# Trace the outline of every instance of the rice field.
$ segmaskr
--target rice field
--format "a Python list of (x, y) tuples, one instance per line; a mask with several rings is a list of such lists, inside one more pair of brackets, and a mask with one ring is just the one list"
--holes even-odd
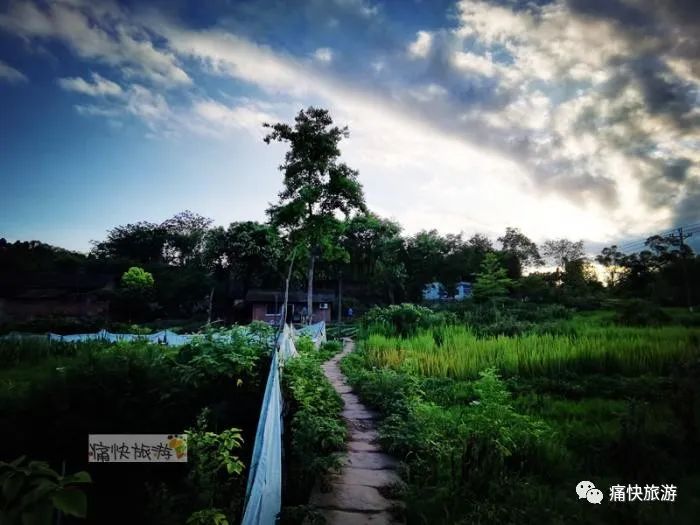
[(386, 367), (426, 376), (460, 379), (475, 379), (485, 368), (496, 367), (503, 376), (554, 376), (570, 373), (616, 373), (629, 376), (645, 374), (667, 374), (676, 364), (700, 357), (700, 329), (677, 326), (654, 328), (637, 328), (582, 326), (575, 335), (530, 334), (513, 337), (504, 336), (479, 338), (466, 326), (446, 326), (427, 330), (409, 338), (388, 337), (380, 335), (369, 335), (364, 344), (368, 365), (379, 367)]

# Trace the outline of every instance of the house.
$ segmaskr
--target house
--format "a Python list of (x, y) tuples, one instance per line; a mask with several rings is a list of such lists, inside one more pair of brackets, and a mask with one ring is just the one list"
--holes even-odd
[(425, 285), (422, 292), (423, 300), (428, 301), (436, 301), (440, 300), (447, 299), (447, 293), (442, 283), (438, 282), (433, 282)]
[(472, 283), (463, 281), (459, 281), (461, 282), (456, 283), (456, 293), (454, 297), (455, 300), (463, 300), (472, 297)]
[[(247, 292), (244, 300), (251, 308), (251, 320), (263, 321), (272, 324), (279, 323), (284, 301), (284, 292), (277, 290), (254, 289)], [(317, 322), (324, 321), (328, 324), (332, 318), (332, 307), (337, 295), (333, 292), (320, 290), (313, 294), (312, 300), (313, 308), (311, 322)], [(304, 322), (302, 318), (305, 314), (307, 309), (307, 293), (302, 291), (289, 291), (287, 322), (299, 323)]]
[(456, 300), (460, 301), (468, 298), (472, 296), (472, 283), (464, 281), (456, 283), (453, 296), (448, 294), (447, 290), (443, 284), (439, 282), (433, 282), (425, 285), (422, 293), (424, 301), (441, 301)]

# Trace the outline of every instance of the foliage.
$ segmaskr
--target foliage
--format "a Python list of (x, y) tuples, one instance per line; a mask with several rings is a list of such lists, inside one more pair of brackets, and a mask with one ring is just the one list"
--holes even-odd
[(187, 210), (186, 210), (161, 223), (161, 227), (166, 231), (166, 241), (162, 251), (165, 262), (172, 265), (183, 266), (194, 263), (200, 263), (199, 259), (203, 251), (206, 234), (213, 220)]
[[(270, 339), (234, 329), (230, 332), (210, 333), (178, 349), (141, 342), (111, 344), (96, 341), (67, 346), (75, 353), (64, 358), (58, 371), (56, 358), (48, 358), (33, 365), (38, 369), (18, 368), (25, 376), (16, 381), (30, 381), (31, 388), (0, 389), (0, 426), (5, 454), (36, 453), (46, 449), (45, 435), (51, 435), (50, 459), (53, 464), (64, 459), (70, 464), (84, 461), (83, 437), (89, 433), (110, 433), (117, 429), (125, 433), (157, 433), (167, 429), (188, 428), (205, 407), (209, 407), (210, 428), (197, 427), (192, 432), (190, 467), (196, 470), (186, 478), (186, 472), (169, 474), (147, 467), (141, 475), (154, 497), (147, 503), (139, 496), (144, 489), (128, 483), (123, 472), (97, 477), (94, 492), (96, 503), (90, 512), (96, 520), (107, 523), (128, 512), (147, 515), (150, 523), (161, 523), (174, 513), (182, 519), (195, 511), (210, 508), (223, 508), (230, 523), (238, 521), (245, 488), (239, 459), (251, 453), (247, 443), (240, 443), (241, 436), (252, 437), (245, 442), (252, 442), (262, 390), (261, 385), (267, 371)], [(104, 505), (105, 493), (120, 490), (127, 502), (117, 509)], [(36, 433), (36, 420), (44, 421), (42, 432)]]
[(131, 267), (121, 276), (121, 286), (124, 288), (125, 292), (135, 297), (143, 297), (154, 287), (155, 282), (152, 274), (139, 267)]
[(338, 340), (328, 340), (321, 345), (320, 352), (323, 356), (331, 357), (338, 353), (342, 350), (342, 342)]
[(208, 266), (212, 267), (218, 278), (233, 278), (240, 282), (245, 293), (252, 285), (261, 285), (269, 275), (276, 271), (282, 254), (282, 242), (276, 229), (272, 226), (251, 221), (231, 223), (228, 228), (218, 227), (211, 230), (207, 233), (204, 253), (204, 258)]
[(238, 456), (234, 455), (234, 451), (241, 448), (243, 440), (241, 430), (237, 428), (230, 428), (218, 433), (207, 431), (210, 410), (206, 409), (198, 416), (196, 427), (186, 432), (187, 436), (189, 468), (188, 480), (200, 504), (209, 508), (192, 514), (187, 522), (200, 523), (205, 517), (210, 519), (209, 523), (227, 523), (225, 514), (217, 518), (218, 511), (217, 505), (227, 505), (235, 509), (240, 505), (241, 501), (229, 501), (233, 482), (241, 484), (243, 480), (242, 475), (244, 465)]
[(616, 307), (616, 312), (615, 321), (620, 324), (634, 326), (656, 326), (666, 324), (670, 321), (670, 316), (666, 313), (658, 306), (650, 302), (639, 299), (632, 299), (619, 302)]
[(399, 224), (387, 219), (383, 219), (372, 213), (355, 215), (347, 220), (344, 225), (342, 243), (349, 256), (349, 261), (343, 273), (355, 280), (365, 280), (370, 287), (379, 291), (381, 298), (393, 303), (395, 297), (403, 293), (407, 276), (406, 270), (404, 245), (403, 240), (400, 236), (401, 228)]
[(312, 292), (315, 260), (321, 255), (328, 261), (345, 260), (347, 255), (340, 242), (342, 227), (335, 215), (341, 213), (347, 217), (354, 211), (366, 211), (362, 187), (358, 180), (358, 173), (339, 160), (340, 155), (339, 142), (348, 135), (348, 129), (335, 126), (328, 110), (310, 107), (297, 113), (293, 127), (286, 123), (263, 124), (272, 131), (264, 138), (265, 142), (278, 141), (291, 145), (279, 170), (284, 171), (284, 187), (279, 196), (279, 204), (271, 206), (268, 211), (272, 224), (282, 229), (287, 235), (292, 247), (306, 250), (309, 259), (308, 276), (308, 311), (312, 312)]
[(504, 235), (497, 240), (502, 243), (502, 249), (503, 253), (513, 256), (517, 266), (514, 277), (519, 277), (523, 268), (530, 266), (538, 266), (543, 264), (537, 245), (526, 236), (517, 228), (507, 227)]
[[(325, 377), (320, 367), (321, 363), (327, 356), (327, 352), (319, 353), (314, 349), (305, 349), (297, 344), (300, 356), (285, 363), (282, 376), (283, 394), (288, 403), (290, 422), (286, 424), (290, 431), (285, 433), (289, 440), (290, 459), (288, 478), (295, 481), (289, 487), (288, 501), (300, 503), (306, 502), (314, 481), (332, 468), (338, 465), (337, 453), (343, 450), (347, 430), (340, 417), (343, 404), (341, 399)], [(329, 350), (327, 346), (321, 350)]]
[(493, 253), (489, 253), (485, 257), (473, 288), (474, 299), (478, 301), (491, 301), (506, 295), (509, 287), (512, 285), (512, 280), (507, 277), (506, 270), (501, 265), (497, 255)]
[(697, 330), (678, 327), (657, 328), (618, 328), (613, 330), (601, 328), (580, 328), (576, 335), (529, 334), (516, 337), (492, 337), (478, 338), (467, 327), (449, 326), (420, 331), (410, 339), (392, 337), (376, 334), (369, 335), (365, 343), (366, 360), (372, 365), (410, 371), (421, 375), (465, 379), (475, 378), (484, 368), (495, 367), (504, 375), (534, 376), (539, 375), (552, 376), (566, 372), (590, 373), (613, 372), (629, 375), (644, 373), (668, 373), (676, 363), (685, 361), (700, 354), (700, 341)]
[(194, 512), (188, 517), (186, 525), (230, 525), (225, 513), (221, 510), (223, 509), (210, 508)]
[(448, 312), (436, 312), (428, 308), (412, 304), (405, 303), (400, 305), (392, 305), (384, 308), (374, 307), (365, 314), (362, 320), (364, 328), (368, 332), (405, 337), (415, 333), (418, 329), (441, 325), (453, 319), (452, 315)]
[(574, 242), (567, 239), (557, 239), (555, 240), (548, 240), (543, 243), (543, 253), (557, 268), (557, 270), (562, 269), (570, 262), (579, 260), (584, 258), (585, 254), (584, 250), (583, 241)]
[(83, 471), (67, 476), (58, 475), (46, 462), (30, 461), (25, 464), (26, 457), (21, 457), (10, 463), (0, 462), (0, 485), (2, 489), (2, 508), (0, 508), (0, 524), (51, 524), (55, 509), (65, 514), (82, 518), (86, 517), (87, 503), (86, 496), (77, 485), (91, 483), (90, 475)]
[(315, 346), (312, 339), (307, 335), (301, 335), (296, 339), (295, 346), (298, 352), (303, 353), (307, 353), (311, 352), (315, 350)]
[[(561, 317), (559, 323), (574, 330), (568, 335), (540, 335), (548, 306), (531, 314), (531, 334), (514, 337), (477, 337), (461, 326), (443, 326), (420, 330), (408, 339), (369, 333), (362, 339), (360, 350), (344, 358), (342, 368), (363, 401), (375, 407), (381, 413), (380, 436), (383, 446), (402, 461), (402, 476), (407, 485), (404, 496), (408, 523), (626, 523), (693, 522), (696, 510), (691, 506), (680, 508), (648, 507), (628, 510), (611, 506), (570, 506), (571, 488), (581, 479), (591, 479), (606, 486), (628, 479), (679, 479), (692, 486), (699, 482), (697, 445), (700, 416), (697, 373), (700, 356), (700, 338), (697, 330), (677, 326), (660, 328), (625, 328), (612, 326), (609, 312), (572, 316), (570, 311), (554, 305), (551, 315)], [(509, 315), (522, 321), (528, 309), (508, 305)], [(493, 309), (468, 306), (464, 311), (486, 315)]]

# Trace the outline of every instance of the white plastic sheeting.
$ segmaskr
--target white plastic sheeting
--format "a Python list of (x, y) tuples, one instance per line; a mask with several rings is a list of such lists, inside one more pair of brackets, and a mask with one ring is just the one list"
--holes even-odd
[(273, 525), (281, 508), (282, 446), (281, 442), (282, 424), (282, 401), (279, 378), (279, 364), (277, 352), (274, 352), (269, 373), (256, 434), (246, 493), (246, 502), (242, 525)]
[(278, 341), (279, 351), (283, 361), (293, 357), (297, 357), (298, 355), (294, 341), (294, 330), (293, 326), (285, 325)]
[(66, 342), (70, 343), (96, 340), (100, 340), (110, 342), (127, 342), (141, 340), (172, 346), (179, 346), (189, 343), (197, 335), (181, 335), (169, 330), (165, 330), (150, 334), (130, 334), (110, 333), (103, 329), (98, 332), (94, 333), (63, 335), (52, 333), (47, 334), (50, 342)]
[(325, 322), (321, 321), (321, 322), (306, 326), (296, 331), (296, 336), (304, 335), (309, 336), (312, 340), (317, 349), (327, 340), (326, 335), (326, 327)]
[(281, 508), (282, 446), (282, 398), (280, 388), (279, 367), (285, 360), (298, 356), (294, 343), (296, 336), (307, 331), (318, 348), (325, 339), (325, 323), (321, 322), (296, 332), (292, 326), (285, 325), (278, 340), (278, 351), (273, 355), (257, 429), (247, 487), (245, 508), (242, 525), (273, 525)]

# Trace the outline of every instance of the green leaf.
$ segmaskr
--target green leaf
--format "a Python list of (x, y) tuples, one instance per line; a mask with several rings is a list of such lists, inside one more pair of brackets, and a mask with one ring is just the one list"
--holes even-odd
[(17, 467), (27, 458), (24, 455), (19, 457), (10, 463), (11, 466)]
[(85, 517), (87, 508), (87, 500), (84, 493), (75, 489), (61, 489), (52, 496), (52, 500), (56, 508), (57, 508), (66, 514), (82, 518)]
[(89, 483), (93, 482), (89, 473), (85, 471), (81, 471), (69, 476), (67, 476), (63, 479), (64, 484)]
[(11, 501), (15, 499), (21, 489), (24, 482), (24, 476), (18, 473), (13, 473), (7, 478), (3, 484), (2, 491), (4, 501)]

